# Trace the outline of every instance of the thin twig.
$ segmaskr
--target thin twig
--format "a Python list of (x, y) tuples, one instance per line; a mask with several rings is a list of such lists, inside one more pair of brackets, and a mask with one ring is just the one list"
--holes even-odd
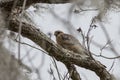
[(26, 45), (35, 49), (42, 51), (42, 52), (47, 54), (47, 52), (43, 50), (31, 45), (24, 42), (21, 42), (15, 39), (14, 40), (15, 42), (19, 42), (21, 44)]
[[(21, 54), (20, 56), (21, 50), (21, 44), (20, 46), (21, 36), (20, 38), (22, 27), (22, 21), (20, 20), (19, 28), (18, 37), (19, 41), (18, 46), (18, 59), (20, 62), (20, 58)], [(28, 0), (24, 0), (22, 8), (22, 11), (20, 16), (22, 16), (25, 10), (26, 1)]]
[(107, 71), (111, 72), (110, 71), (113, 67), (115, 63), (115, 58), (109, 70)]
[(105, 49), (107, 46), (108, 45), (113, 41), (107, 41), (107, 43), (99, 50), (101, 51), (100, 54), (101, 56), (103, 49)]
[[(55, 67), (56, 68), (59, 80), (61, 80), (60, 74), (58, 69), (57, 64), (53, 56), (52, 59)], [(48, 35), (50, 38), (51, 40), (52, 35), (49, 31)]]
[[(101, 27), (101, 28), (103, 31), (106, 37), (106, 38), (108, 41), (111, 40), (109, 35), (105, 27), (102, 23), (99, 22), (99, 24)], [(114, 44), (109, 44), (111, 47), (111, 51), (115, 53), (115, 55), (117, 55), (118, 57), (119, 54), (115, 49), (113, 45)]]
[(95, 27), (97, 26), (93, 25), (94, 21), (94, 18), (93, 18), (89, 28), (86, 36), (87, 40), (86, 38), (87, 42), (87, 49), (89, 53), (89, 56), (92, 57), (90, 50), (90, 43), (91, 41), (89, 36), (91, 31), (94, 27)]
[(91, 54), (97, 57), (102, 57), (106, 59), (115, 59), (120, 58), (120, 56), (112, 57), (108, 57), (101, 55), (97, 55), (93, 53)]
[(59, 80), (61, 80), (60, 74), (58, 69), (57, 64), (54, 58), (55, 57), (52, 57), (54, 64), (55, 68), (56, 68)]
[(84, 34), (82, 29), (80, 27), (76, 30), (80, 33), (81, 33), (82, 38), (83, 42), (82, 43), (84, 47), (85, 48), (86, 48), (85, 43), (86, 39), (85, 41), (85, 34)]
[(53, 75), (53, 80), (56, 80), (53, 69), (52, 68), (50, 64), (50, 70), (49, 68), (48, 72), (52, 77)]
[(79, 13), (89, 11), (97, 11), (99, 9), (82, 9), (80, 6), (78, 11), (76, 8), (74, 11), (75, 13)]
[(64, 77), (63, 80), (65, 80), (65, 79), (69, 73), (70, 72), (67, 72)]

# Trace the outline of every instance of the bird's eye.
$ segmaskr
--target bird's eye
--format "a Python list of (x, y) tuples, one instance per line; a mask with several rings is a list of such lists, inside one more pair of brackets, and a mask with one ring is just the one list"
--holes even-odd
[(57, 32), (57, 34), (60, 34), (62, 32)]

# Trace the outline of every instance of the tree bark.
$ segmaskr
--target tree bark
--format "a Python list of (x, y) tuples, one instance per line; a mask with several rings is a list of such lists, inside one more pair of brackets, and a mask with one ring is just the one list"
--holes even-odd
[[(0, 1), (0, 7), (2, 7), (8, 11), (9, 11), (13, 8), (13, 4), (15, 4), (17, 6), (22, 6), (24, 1), (25, 0), (16, 0), (18, 1), (14, 0), (4, 0)], [(27, 8), (31, 5), (37, 3), (45, 3), (54, 4), (54, 3), (58, 4), (61, 3), (59, 4), (64, 3), (68, 3), (72, 0), (26, 0), (26, 8)], [(15, 3), (15, 1), (16, 1), (16, 2)]]

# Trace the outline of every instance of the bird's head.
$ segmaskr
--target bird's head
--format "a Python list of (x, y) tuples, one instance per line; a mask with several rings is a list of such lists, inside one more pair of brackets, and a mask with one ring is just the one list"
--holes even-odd
[(60, 34), (64, 32), (58, 30), (54, 32), (54, 34), (56, 37)]

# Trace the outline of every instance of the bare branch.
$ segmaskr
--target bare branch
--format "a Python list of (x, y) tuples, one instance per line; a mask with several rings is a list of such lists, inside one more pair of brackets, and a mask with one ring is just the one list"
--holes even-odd
[(18, 42), (21, 44), (26, 45), (38, 50), (42, 51), (42, 52), (47, 54), (48, 53), (43, 50), (31, 45), (24, 42), (21, 42), (15, 39), (15, 40), (13, 41)]
[(58, 69), (57, 64), (54, 58), (55, 57), (52, 57), (55, 68), (56, 68), (59, 80), (61, 80), (60, 74)]
[[(52, 4), (50, 3), (54, 4), (53, 3), (59, 4), (57, 3), (67, 3), (72, 0), (27, 0), (26, 3), (25, 9), (26, 8), (27, 8), (31, 5), (37, 3), (47, 3)], [(6, 0), (4, 1), (0, 1), (0, 7), (4, 7), (7, 11), (9, 11), (14, 7), (12, 7), (14, 3), (14, 1), (16, 1), (16, 0)], [(16, 6), (20, 6), (20, 8), (23, 4), (24, 0), (17, 0), (17, 2), (16, 2)]]
[(90, 44), (91, 42), (90, 37), (90, 33), (93, 28), (97, 28), (95, 27), (97, 26), (93, 25), (94, 21), (94, 18), (93, 18), (89, 28), (86, 36), (87, 42), (87, 49), (89, 52), (89, 54), (92, 58), (92, 55), (90, 51)]
[[(104, 33), (106, 37), (107, 41), (111, 40), (111, 39), (107, 31), (105, 26), (100, 22), (99, 23), (99, 24)], [(115, 55), (119, 56), (119, 54), (115, 49), (113, 45), (114, 44), (109, 44), (111, 47), (111, 51), (114, 52)]]
[(81, 33), (83, 41), (82, 43), (85, 48), (86, 48), (85, 43), (86, 39), (85, 41), (85, 36), (82, 29), (80, 27), (76, 30)]
[(120, 56), (112, 57), (107, 57), (100, 54), (101, 55), (97, 55), (93, 53), (91, 54), (97, 57), (101, 57), (107, 59), (115, 59), (120, 58)]
[(82, 12), (89, 11), (97, 11), (99, 9), (88, 9), (90, 8), (86, 9), (82, 9), (80, 6), (79, 9), (75, 9), (74, 12), (75, 13), (77, 14)]
[(110, 71), (113, 67), (115, 63), (115, 58), (109, 70)]

